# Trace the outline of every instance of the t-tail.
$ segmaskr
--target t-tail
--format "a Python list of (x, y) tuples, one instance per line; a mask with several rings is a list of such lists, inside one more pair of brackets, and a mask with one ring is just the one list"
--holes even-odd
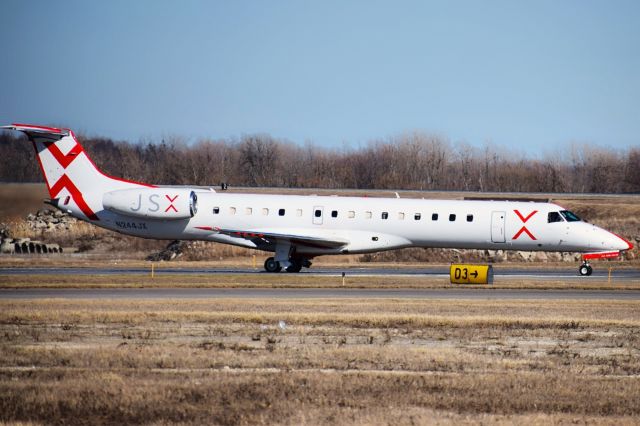
[(106, 175), (99, 170), (84, 150), (70, 129), (64, 129), (24, 124), (14, 124), (7, 126), (1, 126), (0, 129), (13, 130), (23, 132), (33, 144), (51, 199), (49, 203), (81, 219), (93, 221), (100, 221), (99, 212), (103, 211), (103, 194), (114, 191), (150, 187), (150, 185), (119, 179)]

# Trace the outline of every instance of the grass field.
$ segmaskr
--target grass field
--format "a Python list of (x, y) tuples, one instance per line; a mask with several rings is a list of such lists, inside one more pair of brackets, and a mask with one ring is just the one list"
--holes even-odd
[(300, 300), (224, 300), (111, 301), (107, 300), (81, 301), (53, 300), (0, 302), (0, 420), (10, 422), (81, 423), (344, 424), (579, 423), (602, 424), (637, 424), (640, 414), (640, 310), (639, 302), (593, 301), (562, 301)]

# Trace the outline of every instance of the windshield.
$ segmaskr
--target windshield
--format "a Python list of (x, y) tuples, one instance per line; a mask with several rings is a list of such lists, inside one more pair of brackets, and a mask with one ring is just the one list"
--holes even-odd
[(563, 221), (562, 217), (559, 212), (549, 212), (548, 215), (548, 223), (560, 222), (564, 222)]
[(570, 211), (566, 210), (562, 211), (560, 211), (560, 212), (565, 219), (569, 222), (581, 221), (581, 219), (576, 215)]

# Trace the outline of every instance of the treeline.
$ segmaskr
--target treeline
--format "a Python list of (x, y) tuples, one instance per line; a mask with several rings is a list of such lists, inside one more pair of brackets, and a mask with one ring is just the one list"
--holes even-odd
[[(415, 133), (372, 142), (363, 147), (339, 150), (323, 148), (313, 144), (298, 145), (263, 135), (246, 136), (236, 140), (203, 140), (193, 144), (174, 138), (157, 143), (134, 144), (103, 138), (79, 138), (85, 149), (101, 169), (108, 174), (129, 179), (160, 184), (218, 185), (221, 181), (237, 186), (253, 186), (327, 188), (445, 190), (527, 192), (576, 192), (621, 193), (640, 192), (640, 147), (623, 150), (612, 150), (586, 145), (572, 145), (541, 158), (535, 158), (490, 145), (475, 147), (461, 143), (452, 143), (442, 138)], [(31, 144), (24, 138), (0, 131), (0, 182), (35, 182), (43, 180)]]

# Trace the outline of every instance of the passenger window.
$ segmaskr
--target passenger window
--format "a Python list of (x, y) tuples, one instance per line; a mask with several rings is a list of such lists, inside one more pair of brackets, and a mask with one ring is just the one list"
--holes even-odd
[(248, 215), (252, 215), (252, 209), (251, 207), (247, 207), (245, 210), (245, 214)]
[(473, 220), (473, 215), (471, 214), (467, 214), (466, 218), (467, 222), (472, 222)]
[(296, 214), (299, 218), (300, 217), (304, 214), (303, 213), (302, 209), (297, 209)]
[(331, 213), (331, 217), (333, 218), (337, 218), (338, 216), (338, 211), (334, 210)]
[(348, 214), (348, 218), (355, 218), (355, 211), (349, 211)]
[(365, 214), (365, 218), (367, 219), (371, 219), (372, 217), (372, 212), (370, 211), (366, 211)]
[(235, 207), (231, 207), (230, 206), (229, 211), (231, 215), (235, 215), (236, 211), (236, 208)]
[(265, 215), (265, 216), (269, 214), (269, 209), (267, 208), (263, 208), (262, 210), (262, 214)]
[(280, 216), (284, 216), (285, 214), (285, 209), (279, 209), (278, 214)]
[(405, 213), (403, 212), (399, 212), (398, 215), (398, 219), (400, 220), (404, 220), (405, 217)]
[(316, 209), (314, 213), (314, 216), (318, 218), (322, 216), (322, 210), (318, 209)]
[(456, 219), (456, 214), (450, 214), (449, 217), (449, 221), (455, 221)]
[(559, 212), (549, 212), (548, 215), (548, 223), (560, 222), (564, 222), (563, 221), (562, 217)]
[(433, 213), (432, 216), (432, 221), (437, 221), (438, 219), (438, 213)]
[(421, 220), (421, 214), (419, 213), (415, 213), (414, 216), (414, 220), (419, 221), (417, 220)]
[(213, 210), (213, 214), (219, 214), (220, 210), (220, 208), (218, 207), (214, 207)]
[(382, 212), (381, 217), (384, 220), (388, 219), (388, 212)]

